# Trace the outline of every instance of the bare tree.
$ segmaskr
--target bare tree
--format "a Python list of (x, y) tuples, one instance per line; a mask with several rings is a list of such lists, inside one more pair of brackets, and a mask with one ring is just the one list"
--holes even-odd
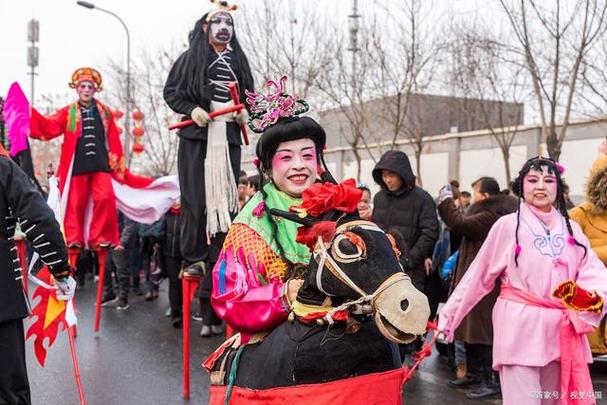
[(332, 56), (332, 69), (323, 69), (316, 78), (315, 84), (321, 92), (325, 95), (341, 114), (347, 124), (342, 134), (347, 144), (351, 147), (357, 167), (356, 172), (356, 178), (360, 179), (361, 173), (361, 147), (367, 150), (372, 159), (375, 159), (370, 149), (368, 140), (365, 135), (368, 128), (370, 117), (374, 114), (368, 109), (372, 108), (372, 103), (368, 103), (372, 93), (369, 77), (373, 74), (375, 66), (371, 57), (371, 49), (372, 44), (369, 31), (363, 28), (359, 38), (360, 48), (354, 52), (349, 51), (346, 38), (336, 31), (332, 41), (325, 44), (325, 49), (329, 49)]
[[(603, 0), (587, 0), (572, 2), (563, 2), (559, 0), (550, 3), (547, 8), (541, 6), (534, 0), (499, 1), (508, 18), (516, 39), (516, 48), (522, 57), (532, 85), (542, 126), (543, 137), (547, 144), (548, 154), (556, 160), (560, 157), (563, 142), (566, 135), (581, 68), (586, 57), (593, 44), (605, 31), (606, 25), (607, 3)], [(561, 120), (561, 127), (557, 134), (557, 120)]]
[[(164, 82), (178, 52), (173, 46), (173, 49), (161, 49), (153, 52), (143, 51), (132, 65), (132, 100), (134, 109), (143, 112), (145, 134), (143, 138), (145, 148), (140, 158), (134, 157), (133, 162), (137, 169), (154, 176), (163, 175), (168, 175), (174, 172), (176, 162), (178, 139), (177, 135), (167, 129), (169, 124), (177, 121), (178, 117), (167, 105), (163, 98), (163, 92)], [(119, 85), (109, 90), (110, 96), (116, 102), (115, 107), (126, 104), (126, 87)], [(108, 66), (109, 75), (113, 77), (115, 83), (124, 83), (120, 79), (123, 75), (122, 66), (110, 60)], [(125, 120), (131, 120), (131, 117), (124, 117)], [(131, 136), (131, 134), (125, 134), (122, 136)]]
[(242, 34), (239, 39), (250, 56), (249, 61), (258, 86), (269, 80), (275, 80), (284, 74), (289, 76), (289, 91), (306, 99), (311, 99), (318, 110), (323, 101), (314, 90), (315, 79), (321, 70), (326, 69), (330, 55), (322, 44), (327, 41), (328, 27), (327, 18), (322, 9), (298, 2), (287, 2), (274, 0), (251, 4), (246, 13), (237, 16), (236, 24), (242, 23)]
[(454, 35), (450, 48), (451, 60), (450, 66), (452, 87), (456, 93), (470, 99), (467, 109), (467, 115), (474, 115), (475, 119), (480, 121), (483, 127), (487, 128), (499, 146), (502, 154), (507, 182), (511, 182), (510, 150), (523, 118), (524, 108), (523, 101), (527, 95), (526, 84), (522, 82), (521, 65), (516, 62), (516, 55), (512, 54), (511, 50), (497, 41), (499, 34), (494, 36), (490, 31), (475, 24), (475, 28), (463, 26), (453, 31)]
[(420, 105), (416, 107), (412, 105), (415, 99), (422, 101), (414, 95), (430, 90), (433, 79), (433, 67), (438, 61), (443, 42), (436, 34), (436, 30), (428, 23), (432, 13), (431, 4), (417, 0), (407, 0), (396, 2), (382, 3), (379, 14), (375, 14), (372, 26), (372, 56), (377, 62), (378, 74), (372, 76), (374, 87), (380, 91), (383, 109), (382, 115), (386, 125), (390, 129), (389, 148), (394, 149), (399, 138), (409, 139), (414, 150), (416, 161), (416, 172), (419, 185), (423, 185), (421, 174), (421, 156), (423, 151), (425, 135), (422, 114), (425, 106)]

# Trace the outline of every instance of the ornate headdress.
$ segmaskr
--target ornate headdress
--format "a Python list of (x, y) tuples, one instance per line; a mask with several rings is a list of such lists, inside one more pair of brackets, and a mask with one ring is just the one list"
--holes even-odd
[(245, 91), (247, 96), (247, 104), (249, 104), (251, 112), (248, 125), (254, 132), (261, 133), (268, 127), (275, 124), (279, 119), (299, 115), (308, 111), (309, 107), (308, 103), (297, 95), (290, 95), (285, 92), (285, 83), (288, 77), (284, 74), (277, 82), (268, 79), (264, 86), (271, 89), (270, 94), (265, 95), (254, 92)]
[(72, 75), (69, 85), (70, 88), (76, 88), (80, 82), (84, 81), (88, 81), (92, 82), (95, 86), (96, 91), (102, 91), (102, 78), (99, 72), (93, 68), (87, 67), (77, 69)]
[(212, 10), (208, 13), (206, 18), (206, 22), (209, 22), (214, 15), (221, 12), (225, 12), (230, 13), (228, 12), (234, 11), (238, 9), (238, 6), (226, 0), (210, 0), (217, 8), (213, 10)]

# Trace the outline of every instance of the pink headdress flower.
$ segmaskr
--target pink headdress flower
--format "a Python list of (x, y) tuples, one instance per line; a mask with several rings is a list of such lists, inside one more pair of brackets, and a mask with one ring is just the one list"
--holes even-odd
[(281, 118), (296, 116), (308, 111), (309, 107), (308, 103), (297, 95), (290, 95), (285, 93), (287, 76), (283, 75), (278, 82), (269, 79), (264, 86), (270, 89), (270, 93), (266, 95), (245, 90), (247, 104), (250, 106), (250, 116), (248, 125), (255, 133), (261, 133), (268, 127), (275, 124)]
[(560, 163), (556, 161), (554, 163), (556, 167), (559, 171), (561, 175), (563, 175), (565, 171), (565, 167)]

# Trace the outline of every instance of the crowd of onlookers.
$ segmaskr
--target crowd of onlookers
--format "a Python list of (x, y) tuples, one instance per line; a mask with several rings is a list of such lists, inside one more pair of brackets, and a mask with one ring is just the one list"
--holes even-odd
[[(437, 199), (418, 186), (407, 155), (401, 151), (389, 151), (384, 154), (373, 170), (373, 179), (381, 188), (373, 197), (369, 188), (363, 185), (358, 186), (363, 192), (358, 208), (361, 218), (374, 222), (387, 232), (395, 234), (405, 243), (401, 260), (415, 287), (427, 294), (431, 308), (431, 319), (436, 317), (441, 303), (445, 302), (450, 292), (463, 276), (467, 267), (473, 261), (492, 225), (502, 216), (516, 211), (519, 201), (508, 188), (503, 189), (493, 177), (481, 177), (470, 185), (470, 191), (464, 191), (458, 181), (452, 180), (440, 190)], [(138, 224), (119, 213), (121, 244), (111, 250), (107, 264), (103, 305), (121, 310), (128, 309), (128, 295), (143, 295), (146, 301), (158, 298), (158, 286), (163, 279), (167, 279), (170, 305), (166, 313), (175, 327), (182, 327), (181, 264), (179, 241), (180, 208), (177, 202), (159, 222), (150, 225)], [(485, 398), (499, 393), (499, 379), (491, 367), (492, 334), (491, 311), (499, 292), (497, 288), (479, 303), (458, 330), (454, 345), (439, 345), (439, 351), (447, 357), (456, 375), (448, 384), (455, 387), (473, 387), (467, 395), (471, 398)], [(220, 320), (213, 312), (202, 286), (199, 293), (201, 309), (194, 317), (205, 319), (200, 335), (207, 336), (223, 333)], [(238, 183), (238, 202), (241, 209), (261, 186), (259, 175), (249, 177), (242, 171)], [(85, 283), (85, 273), (93, 268), (95, 263), (90, 252), (84, 252), (79, 261), (76, 276), (81, 285)], [(400, 348), (403, 358), (420, 347), (421, 342)], [(574, 208), (566, 193), (567, 209)]]

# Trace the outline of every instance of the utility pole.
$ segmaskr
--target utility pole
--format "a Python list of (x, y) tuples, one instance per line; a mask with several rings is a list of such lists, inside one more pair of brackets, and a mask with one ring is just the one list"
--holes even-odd
[(360, 49), (358, 47), (358, 34), (360, 27), (360, 22), (359, 20), (361, 16), (358, 12), (358, 0), (352, 0), (352, 14), (348, 15), (349, 24), (350, 42), (350, 47), (346, 50), (352, 52), (352, 73), (353, 77), (356, 77), (357, 63), (357, 53)]
[(34, 107), (35, 98), (34, 100), (35, 95), (34, 88), (35, 77), (37, 74), (35, 71), (38, 66), (39, 62), (39, 49), (37, 43), (39, 40), (39, 24), (38, 20), (33, 19), (28, 22), (28, 40), (30, 44), (28, 48), (27, 59), (27, 63), (30, 68), (31, 83), (30, 104)]

